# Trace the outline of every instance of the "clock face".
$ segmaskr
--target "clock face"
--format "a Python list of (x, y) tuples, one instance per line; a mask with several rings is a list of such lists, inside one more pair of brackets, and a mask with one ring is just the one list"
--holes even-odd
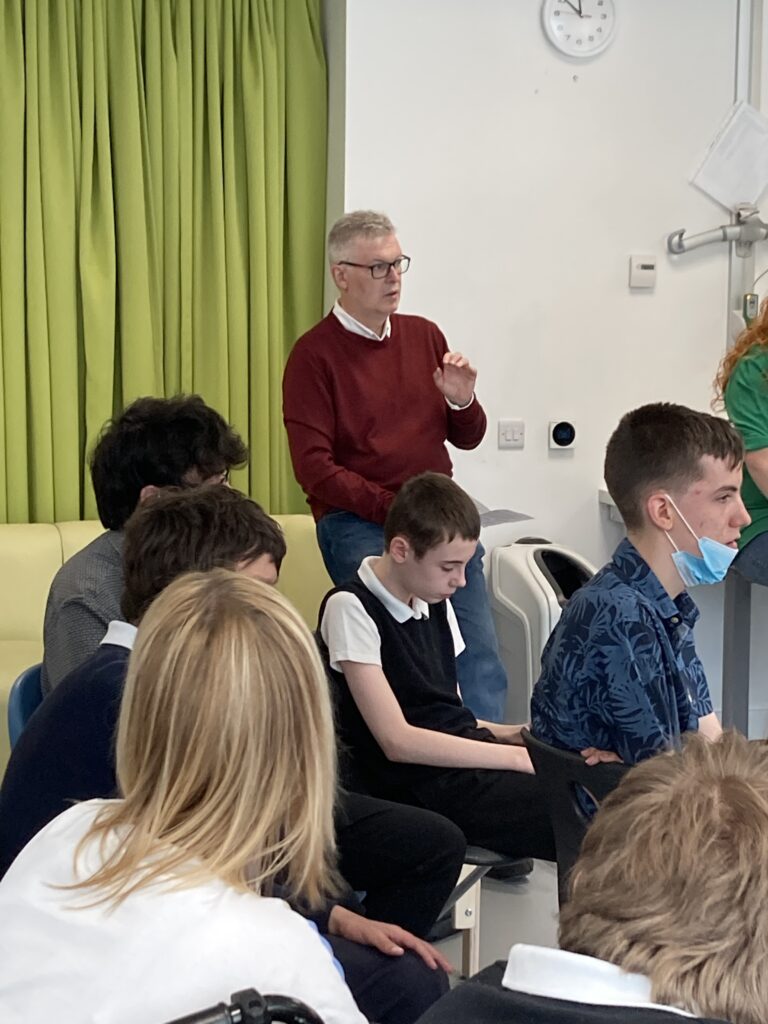
[(545, 33), (552, 44), (563, 53), (573, 58), (589, 58), (602, 52), (612, 40), (615, 32), (616, 18), (613, 0), (542, 0), (542, 21)]

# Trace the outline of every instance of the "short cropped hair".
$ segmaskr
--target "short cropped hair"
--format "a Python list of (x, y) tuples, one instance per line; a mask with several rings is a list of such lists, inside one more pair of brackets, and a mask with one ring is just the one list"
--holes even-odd
[(764, 1024), (768, 1005), (768, 913), (768, 746), (765, 741), (751, 742), (733, 731), (714, 743), (696, 733), (689, 736), (681, 752), (660, 754), (632, 768), (602, 805), (587, 835), (570, 880), (571, 896), (560, 912), (560, 948), (602, 959), (650, 978), (653, 1001), (677, 1006), (701, 1015), (743, 1024)]
[(195, 470), (201, 479), (244, 466), (248, 459), (248, 449), (240, 437), (221, 415), (209, 406), (197, 395), (181, 395), (170, 398), (142, 397), (133, 402), (118, 416), (106, 424), (91, 456), (91, 474), (99, 516), (106, 529), (120, 530), (136, 507), (142, 489), (146, 486), (180, 486), (189, 472)]
[(337, 263), (345, 257), (350, 243), (359, 237), (372, 238), (381, 237), (395, 234), (395, 228), (391, 221), (385, 214), (369, 210), (360, 210), (345, 214), (334, 223), (329, 233), (327, 243), (328, 259), (331, 264)]
[(478, 540), (480, 533), (480, 518), (478, 510), (470, 497), (450, 477), (432, 472), (427, 472), (410, 479), (401, 488), (390, 507), (384, 526), (385, 549), (388, 549), (394, 537), (401, 536), (408, 540), (418, 560), (430, 550), (444, 542), (450, 542), (456, 537), (471, 541)]
[(701, 458), (708, 455), (722, 460), (735, 469), (744, 458), (743, 443), (737, 431), (724, 419), (672, 403), (655, 403), (640, 407), (624, 415), (607, 445), (604, 467), (604, 476), (607, 488), (621, 514), (628, 530), (638, 530), (644, 525), (644, 501), (657, 487), (679, 492), (702, 478)]
[(251, 561), (265, 554), (270, 555), (278, 572), (287, 547), (281, 528), (256, 502), (234, 489), (223, 485), (211, 485), (188, 489), (169, 488), (160, 491), (138, 506), (126, 525), (123, 552), (124, 582), (121, 607), (127, 622), (138, 623), (156, 596), (177, 577), (188, 571), (208, 571), (214, 568), (234, 569), (238, 563)]

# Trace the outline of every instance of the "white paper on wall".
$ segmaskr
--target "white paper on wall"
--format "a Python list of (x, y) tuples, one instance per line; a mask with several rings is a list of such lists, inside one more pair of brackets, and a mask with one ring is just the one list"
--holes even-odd
[(735, 211), (739, 205), (748, 204), (756, 206), (768, 184), (768, 119), (750, 104), (740, 101), (733, 106), (690, 179), (692, 183), (729, 210)]

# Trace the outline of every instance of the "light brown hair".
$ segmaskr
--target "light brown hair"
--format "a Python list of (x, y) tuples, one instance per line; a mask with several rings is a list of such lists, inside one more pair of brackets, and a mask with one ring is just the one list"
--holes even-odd
[(602, 805), (586, 836), (581, 855), (571, 875), (571, 899), (560, 911), (560, 948), (605, 960), (650, 979), (654, 1001), (737, 1024), (764, 1024), (768, 1015), (768, 749), (766, 742), (749, 742), (740, 734), (728, 733), (713, 744), (697, 733), (689, 736), (681, 752), (661, 754), (634, 767)]
[[(238, 573), (219, 569), (180, 577), (161, 593), (142, 620), (131, 657), (118, 726), (116, 762), (122, 801), (107, 804), (80, 845), (100, 840), (104, 863), (97, 872), (75, 887), (90, 890), (96, 903), (118, 902), (135, 891), (168, 876), (174, 887), (187, 889), (216, 877), (234, 888), (268, 894), (280, 882), (294, 898), (314, 907), (335, 888), (332, 808), (336, 774), (334, 733), (326, 680), (313, 639), (297, 612), (276, 590)], [(125, 836), (110, 854), (114, 831), (126, 828)]]
[(701, 461), (707, 455), (724, 461), (733, 469), (743, 462), (743, 444), (739, 434), (730, 423), (722, 418), (671, 403), (653, 403), (638, 408), (624, 415), (608, 442), (604, 465), (604, 480), (628, 530), (638, 530), (644, 526), (644, 502), (656, 487), (677, 493), (689, 487), (703, 476)]
[(478, 510), (470, 497), (453, 481), (447, 476), (432, 472), (426, 472), (410, 479), (403, 485), (391, 505), (384, 524), (384, 541), (386, 550), (395, 536), (401, 536), (408, 540), (417, 559), (422, 558), (428, 551), (444, 542), (450, 542), (457, 536), (464, 540), (478, 540), (480, 532), (480, 518)]

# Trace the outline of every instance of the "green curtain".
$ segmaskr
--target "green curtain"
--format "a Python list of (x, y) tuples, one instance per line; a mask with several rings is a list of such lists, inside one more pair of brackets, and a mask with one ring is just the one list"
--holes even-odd
[(251, 464), (233, 480), (275, 513), (305, 508), (291, 471), (282, 423), (280, 385), (284, 361), (294, 339), (322, 315), (326, 158), (326, 69), (320, 33), (320, 0), (0, 0), (0, 522), (51, 521), (95, 516), (86, 458), (104, 422), (137, 395), (197, 392), (234, 424), (251, 446)]

